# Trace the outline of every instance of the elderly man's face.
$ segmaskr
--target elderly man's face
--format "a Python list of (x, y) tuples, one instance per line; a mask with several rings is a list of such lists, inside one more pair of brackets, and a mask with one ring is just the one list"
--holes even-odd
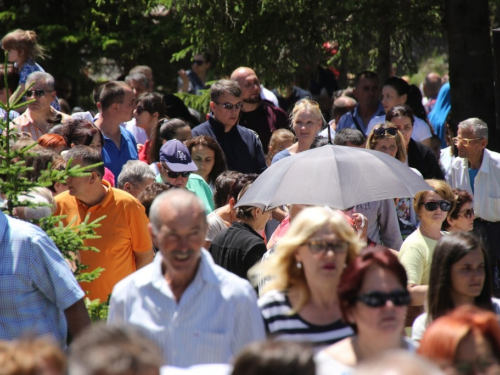
[(186, 205), (174, 206), (168, 202), (164, 202), (160, 211), (159, 218), (160, 225), (157, 231), (151, 230), (154, 243), (160, 250), (166, 270), (172, 277), (181, 275), (188, 276), (194, 275), (197, 269), (201, 255), (201, 249), (204, 243), (207, 229), (204, 210), (196, 205)]
[[(475, 160), (481, 156), (483, 151), (487, 144), (487, 139), (479, 139), (470, 128), (464, 129), (459, 128), (457, 134), (457, 138), (464, 141), (459, 142), (457, 146), (458, 152), (458, 156), (464, 158), (471, 159)], [(468, 142), (463, 139), (469, 139)]]
[[(35, 102), (28, 105), (29, 111), (38, 112), (44, 112), (49, 110), (51, 102), (55, 99), (57, 93), (46, 84), (45, 80), (41, 79), (41, 80), (36, 81), (27, 94), (27, 100), (35, 99)], [(32, 82), (27, 82), (25, 87), (29, 87)]]

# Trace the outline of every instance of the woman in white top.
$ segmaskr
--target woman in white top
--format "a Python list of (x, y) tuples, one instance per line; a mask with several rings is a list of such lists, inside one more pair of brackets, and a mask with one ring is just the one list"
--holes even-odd
[(344, 320), (352, 327), (356, 335), (345, 339), (327, 348), (316, 356), (318, 375), (329, 374), (350, 374), (359, 363), (393, 349), (406, 349), (415, 352), (415, 347), (413, 343), (403, 336), (403, 332), (407, 307), (410, 302), (410, 295), (406, 288), (407, 278), (405, 270), (396, 257), (388, 248), (381, 246), (365, 248), (353, 263), (345, 269), (338, 287), (338, 295)]
[[(386, 113), (392, 108), (396, 106), (401, 106), (407, 104), (409, 93), (410, 95), (410, 87), (406, 81), (398, 77), (391, 77), (386, 80), (382, 89), (382, 104)], [(424, 119), (414, 116), (414, 126), (412, 136), (414, 140), (430, 147), (432, 134), (431, 127)], [(367, 136), (376, 124), (380, 123), (385, 121), (385, 116), (376, 116), (369, 123), (366, 132)]]
[(420, 341), (428, 324), (457, 307), (463, 305), (473, 305), (500, 314), (500, 300), (492, 298), (492, 279), (484, 246), (474, 234), (466, 232), (455, 232), (442, 237), (436, 247), (432, 261), (427, 299), (427, 312), (417, 317), (413, 325), (412, 334), (412, 339)]

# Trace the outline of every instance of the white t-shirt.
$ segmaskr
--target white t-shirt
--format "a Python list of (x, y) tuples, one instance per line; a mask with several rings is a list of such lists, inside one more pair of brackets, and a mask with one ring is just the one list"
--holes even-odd
[[(423, 120), (417, 117), (414, 117), (414, 125), (412, 134), (411, 138), (418, 142), (420, 142), (433, 136), (432, 135), (429, 125)], [(366, 132), (366, 137), (370, 134), (373, 129), (375, 125), (385, 122), (385, 115), (381, 116), (377, 116), (372, 119), (369, 123)]]
[[(426, 329), (428, 324), (427, 319), (427, 313), (423, 313), (417, 317), (413, 323), (412, 328), (412, 340), (420, 341)], [(494, 311), (497, 316), (500, 316), (500, 299), (492, 298), (492, 303)]]

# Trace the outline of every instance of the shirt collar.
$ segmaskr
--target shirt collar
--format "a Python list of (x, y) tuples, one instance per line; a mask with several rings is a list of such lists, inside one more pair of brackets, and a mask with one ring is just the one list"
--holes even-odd
[[(210, 124), (216, 133), (225, 133), (225, 129), (223, 124), (216, 119), (213, 115), (209, 115), (209, 119), (208, 120)], [(236, 124), (226, 133), (232, 133), (230, 132), (236, 131), (236, 129), (238, 125)]]
[[(102, 185), (104, 185), (107, 189), (107, 191), (105, 195), (101, 201), (93, 207), (104, 207), (109, 204), (112, 199), (114, 195), (114, 193), (110, 183), (108, 181), (102, 180), (101, 180)], [(76, 199), (78, 204), (87, 208), (88, 208), (85, 204), (78, 199)]]
[[(216, 274), (215, 265), (209, 253), (205, 249), (201, 249), (201, 259), (195, 277), (191, 283), (197, 283), (201, 282), (216, 285), (221, 284)], [(157, 289), (161, 290), (169, 296), (173, 298), (173, 295), (162, 273), (162, 255), (158, 251), (153, 262), (152, 285)]]

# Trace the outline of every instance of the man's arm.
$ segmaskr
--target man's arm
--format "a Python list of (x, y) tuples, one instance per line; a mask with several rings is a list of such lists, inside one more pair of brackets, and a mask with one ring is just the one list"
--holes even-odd
[(136, 265), (136, 268), (139, 269), (147, 265), (152, 262), (154, 258), (154, 254), (152, 250), (144, 252), (137, 252), (133, 251), (134, 256)]
[(380, 215), (379, 213), (378, 218), (380, 229), (380, 238), (383, 244), (388, 247), (397, 250), (401, 249), (402, 242), (402, 238), (399, 226), (399, 223), (393, 199), (388, 199), (380, 201)]
[(67, 322), (68, 330), (72, 337), (72, 338), (76, 338), (91, 323), (83, 298), (75, 303), (71, 306), (64, 310), (65, 317)]

